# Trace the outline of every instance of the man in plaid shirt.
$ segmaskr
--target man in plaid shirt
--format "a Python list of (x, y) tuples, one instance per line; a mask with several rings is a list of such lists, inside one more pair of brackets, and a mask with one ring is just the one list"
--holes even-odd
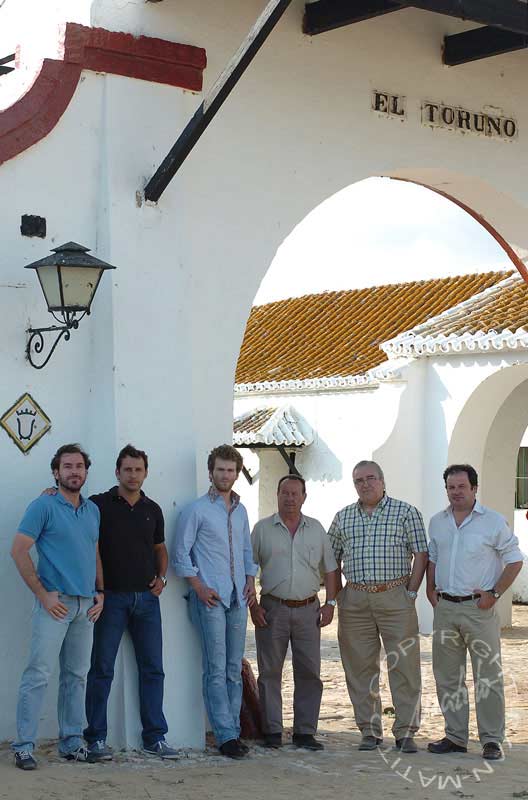
[(395, 713), (393, 728), (397, 748), (406, 753), (417, 752), (413, 736), (419, 728), (421, 684), (419, 635), (415, 601), (427, 564), (427, 543), (422, 516), (418, 510), (409, 504), (387, 496), (382, 468), (373, 461), (360, 461), (353, 470), (353, 480), (359, 499), (336, 514), (328, 533), (337, 559), (347, 583), (337, 597), (339, 613), (338, 632), (340, 651), (356, 722), (362, 734), (359, 750), (374, 750), (382, 741), (383, 736), (381, 703), (379, 687), (381, 637), (387, 657), (388, 676)]

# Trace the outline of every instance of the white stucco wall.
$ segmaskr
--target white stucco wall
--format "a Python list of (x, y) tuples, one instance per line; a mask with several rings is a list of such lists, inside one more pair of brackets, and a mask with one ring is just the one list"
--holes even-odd
[[(441, 65), (440, 48), (444, 34), (465, 28), (456, 21), (412, 9), (309, 40), (301, 34), (303, 2), (297, 0), (156, 207), (136, 206), (136, 192), (157, 167), (201, 100), (180, 90), (112, 76), (86, 74), (62, 120), (46, 139), (0, 167), (0, 225), (3, 246), (0, 255), (0, 310), (3, 322), (0, 397), (5, 409), (28, 389), (53, 420), (52, 432), (25, 458), (0, 431), (0, 462), (5, 500), (0, 544), (1, 596), (15, 611), (0, 622), (7, 677), (0, 682), (0, 739), (13, 737), (15, 692), (26, 654), (30, 600), (7, 557), (10, 540), (25, 505), (49, 480), (48, 461), (56, 445), (79, 438), (95, 458), (89, 488), (96, 491), (111, 484), (116, 450), (130, 440), (148, 451), (153, 462), (147, 488), (165, 509), (169, 540), (179, 507), (207, 487), (205, 460), (209, 448), (231, 437), (233, 375), (244, 327), (257, 287), (281, 241), (308, 212), (336, 190), (370, 175), (401, 175), (443, 186), (492, 220), (513, 244), (528, 247), (528, 229), (525, 223), (528, 108), (522, 52), (450, 70)], [(70, 20), (207, 47), (206, 87), (215, 80), (262, 9), (261, 0), (230, 0), (228, 4), (199, 0), (157, 3), (74, 0), (47, 4), (47, 26)], [(43, 373), (34, 372), (23, 359), (26, 323), (50, 324), (34, 276), (21, 272), (22, 266), (68, 239), (76, 239), (119, 268), (112, 276), (105, 276), (92, 315), (58, 352)], [(186, 618), (182, 584), (174, 579), (163, 599), (167, 677), (166, 709), (173, 743), (198, 745), (203, 741), (197, 644)], [(379, 417), (380, 434), (367, 439), (360, 429), (353, 433), (341, 400), (335, 399), (345, 438), (355, 453), (368, 449), (392, 466), (388, 473), (389, 488), (418, 504), (428, 494), (422, 478), (423, 447), (407, 421), (394, 427), (394, 416)], [(521, 132), (518, 142), (507, 144), (420, 127), (419, 102), (433, 97), (478, 110), (491, 104), (517, 116)], [(136, 744), (138, 727), (130, 665), (115, 681), (125, 715), (113, 713), (111, 742)], [(369, 109), (373, 87), (406, 94), (409, 117), (405, 123), (376, 117)], [(23, 212), (46, 216), (49, 230), (46, 241), (22, 239), (18, 229)], [(337, 467), (329, 463), (324, 516), (350, 498), (335, 486)], [(395, 385), (385, 389), (410, 410), (426, 400)], [(41, 732), (46, 736), (56, 731), (51, 691)], [(0, 10), (0, 28), (7, 17), (23, 7), (10, 0)], [(21, 38), (31, 29), (35, 41), (38, 20), (26, 12)], [(358, 401), (360, 411), (378, 408), (377, 392)], [(14, 96), (7, 77), (0, 79), (0, 99)], [(437, 433), (420, 429), (432, 444)]]

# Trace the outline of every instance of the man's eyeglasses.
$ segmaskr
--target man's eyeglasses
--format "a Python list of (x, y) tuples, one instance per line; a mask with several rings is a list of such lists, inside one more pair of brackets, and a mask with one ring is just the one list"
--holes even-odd
[(354, 485), (359, 486), (370, 485), (380, 480), (378, 476), (371, 475), (364, 478), (353, 479)]

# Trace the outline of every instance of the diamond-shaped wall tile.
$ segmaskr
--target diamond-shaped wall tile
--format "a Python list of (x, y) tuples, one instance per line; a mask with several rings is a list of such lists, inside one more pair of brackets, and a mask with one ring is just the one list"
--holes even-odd
[(0, 420), (0, 424), (20, 450), (25, 454), (35, 445), (37, 441), (51, 429), (51, 421), (32, 397), (27, 393), (18, 399), (14, 405), (6, 411)]

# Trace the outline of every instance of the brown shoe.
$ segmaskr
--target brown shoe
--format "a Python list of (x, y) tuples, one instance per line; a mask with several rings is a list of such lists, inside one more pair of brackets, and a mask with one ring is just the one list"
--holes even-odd
[(504, 755), (500, 745), (494, 742), (489, 742), (483, 745), (482, 758), (489, 760), (499, 760), (504, 759)]

